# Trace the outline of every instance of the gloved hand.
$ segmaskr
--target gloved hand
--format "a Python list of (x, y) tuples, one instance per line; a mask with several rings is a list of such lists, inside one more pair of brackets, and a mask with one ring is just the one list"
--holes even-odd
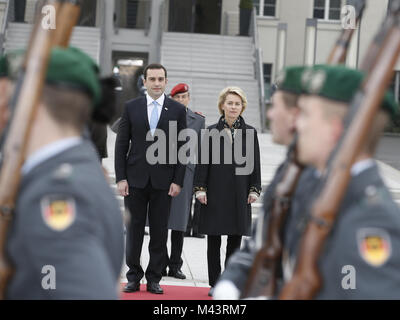
[(240, 292), (233, 282), (226, 280), (221, 280), (223, 281), (218, 282), (216, 286), (214, 287), (213, 298), (215, 300), (238, 300), (240, 296)]

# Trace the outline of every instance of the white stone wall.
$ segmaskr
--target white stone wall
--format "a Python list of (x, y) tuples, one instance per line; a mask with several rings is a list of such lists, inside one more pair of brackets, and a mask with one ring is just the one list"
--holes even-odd
[[(262, 17), (258, 19), (259, 44), (263, 51), (263, 63), (274, 63), (273, 74), (273, 80), (276, 74), (275, 65), (277, 58), (277, 27), (279, 23), (287, 23), (285, 61), (286, 65), (304, 64), (306, 29), (306, 19), (312, 18), (314, 0), (277, 0), (276, 15), (275, 19)], [(347, 65), (355, 67), (357, 62), (360, 64), (368, 48), (370, 43), (377, 32), (387, 12), (388, 0), (380, 0), (378, 1), (367, 1), (367, 7), (364, 14), (360, 30), (360, 39), (359, 44), (357, 38), (358, 34), (356, 33), (351, 45), (347, 61)], [(316, 50), (315, 63), (322, 63), (326, 62), (330, 52), (341, 31), (341, 21), (327, 21), (319, 20), (316, 41)], [(224, 4), (223, 8), (235, 9), (238, 15), (238, 9), (233, 7), (233, 5)], [(400, 59), (396, 69), (400, 71)], [(228, 29), (231, 33), (233, 28), (231, 25)], [(226, 3), (230, 3), (230, 0), (225, 0)]]

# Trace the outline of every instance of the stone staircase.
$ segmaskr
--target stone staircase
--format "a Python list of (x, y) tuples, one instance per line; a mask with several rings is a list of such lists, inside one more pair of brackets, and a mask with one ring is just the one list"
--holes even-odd
[(206, 118), (206, 126), (215, 123), (220, 117), (217, 105), (220, 91), (227, 86), (237, 86), (243, 89), (247, 97), (248, 105), (243, 115), (246, 122), (259, 130), (261, 126), (259, 98), (260, 94), (254, 70), (254, 46), (250, 37), (211, 35), (184, 33), (167, 32), (163, 33), (161, 51), (161, 63), (167, 68), (168, 74), (167, 94), (177, 83), (184, 82), (189, 85), (191, 93), (191, 108), (204, 114)]
[[(98, 64), (100, 60), (101, 40), (100, 28), (88, 27), (75, 27), (71, 39), (71, 45), (79, 48), (91, 56)], [(33, 25), (26, 23), (9, 23), (5, 36), (5, 43), (4, 45), (5, 53), (16, 49), (22, 49), (27, 47)]]

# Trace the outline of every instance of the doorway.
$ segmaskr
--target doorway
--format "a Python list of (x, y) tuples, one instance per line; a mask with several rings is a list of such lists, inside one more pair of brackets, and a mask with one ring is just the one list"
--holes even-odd
[(118, 78), (120, 82), (122, 90), (117, 93), (116, 103), (117, 105), (117, 113), (115, 116), (114, 121), (121, 116), (124, 108), (125, 102), (143, 94), (140, 89), (142, 85), (139, 79), (143, 72), (144, 67), (148, 64), (148, 54), (141, 52), (132, 52), (112, 51), (113, 72), (114, 76)]
[(168, 31), (173, 32), (187, 32), (192, 33), (215, 34), (221, 34), (221, 14), (222, 0), (169, 0), (169, 16)]

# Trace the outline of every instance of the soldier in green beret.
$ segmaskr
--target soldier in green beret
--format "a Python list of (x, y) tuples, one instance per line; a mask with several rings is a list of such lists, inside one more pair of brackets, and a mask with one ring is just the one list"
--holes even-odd
[[(214, 290), (213, 295), (214, 299), (238, 299), (244, 288), (256, 255), (258, 251), (264, 243), (267, 236), (267, 227), (269, 214), (273, 208), (273, 203), (277, 185), (282, 179), (290, 162), (288, 158), (278, 167), (272, 180), (263, 196), (263, 213), (258, 218), (252, 231), (252, 238), (246, 239), (242, 248), (232, 255)], [(270, 127), (273, 141), (278, 144), (287, 146), (290, 153), (289, 147), (295, 137), (295, 124), (299, 111), (297, 103), (302, 90), (301, 82), (303, 72), (306, 67), (300, 66), (286, 67), (278, 77), (276, 85), (276, 91), (272, 97), (272, 107), (267, 111), (267, 116), (270, 121)], [(293, 209), (299, 210), (299, 204), (304, 203), (304, 199), (309, 195), (311, 189), (316, 185), (315, 170), (310, 168), (305, 170), (301, 176), (297, 187), (296, 194), (293, 198), (289, 214), (292, 214)]]
[[(82, 139), (82, 132), (91, 114), (101, 101), (102, 93), (97, 71), (97, 65), (83, 52), (74, 48), (54, 48), (51, 53), (45, 84), (37, 115), (30, 134), (15, 211), (8, 235), (7, 252), (15, 271), (8, 285), (6, 295), (7, 299), (118, 299), (118, 289), (124, 249), (122, 216), (116, 199), (105, 178), (93, 145), (87, 140)], [(9, 61), (4, 68), (0, 62), (0, 73), (11, 78), (13, 62)]]
[[(315, 298), (320, 299), (400, 299), (400, 279), (398, 271), (400, 267), (400, 253), (395, 248), (400, 245), (400, 214), (398, 206), (393, 200), (378, 171), (377, 165), (372, 158), (378, 143), (379, 136), (390, 117), (397, 112), (398, 107), (392, 96), (387, 93), (382, 104), (382, 108), (377, 115), (368, 135), (367, 143), (351, 169), (351, 179), (332, 231), (325, 244), (323, 253), (318, 264), (322, 279), (322, 287)], [(299, 160), (303, 163), (315, 167), (321, 176), (325, 174), (328, 160), (344, 131), (344, 119), (349, 109), (349, 105), (365, 77), (361, 72), (343, 67), (319, 65), (303, 72), (303, 88), (306, 93), (299, 98), (300, 113), (296, 122), (298, 136)], [(286, 254), (283, 261), (284, 280), (289, 282), (294, 272), (301, 239), (310, 216), (309, 209), (297, 215), (291, 215), (287, 224), (284, 240)]]

